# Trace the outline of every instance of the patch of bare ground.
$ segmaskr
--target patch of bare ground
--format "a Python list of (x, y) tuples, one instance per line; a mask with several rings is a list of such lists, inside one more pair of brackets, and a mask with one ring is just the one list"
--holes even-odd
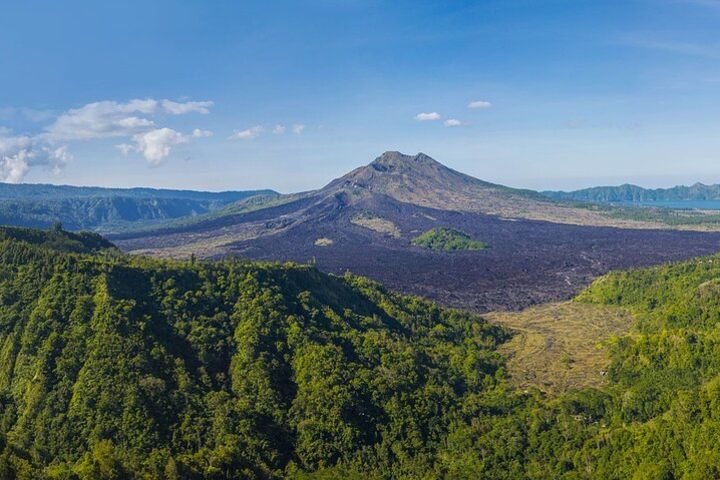
[(512, 382), (522, 389), (535, 388), (552, 395), (569, 390), (591, 387), (599, 387), (605, 384), (609, 360), (607, 348), (611, 339), (629, 332), (633, 320), (627, 311), (619, 308), (570, 301), (540, 305), (518, 312), (494, 312), (484, 316), (491, 321), (509, 328), (516, 334), (512, 339), (501, 347), (501, 352), (508, 357), (508, 371)]
[(316, 239), (314, 243), (315, 246), (324, 247), (330, 246), (334, 243), (332, 239), (324, 237), (323, 237)]
[(351, 223), (377, 232), (387, 234), (394, 238), (400, 238), (401, 234), (396, 225), (390, 221), (377, 216), (365, 215), (359, 215), (352, 218)]

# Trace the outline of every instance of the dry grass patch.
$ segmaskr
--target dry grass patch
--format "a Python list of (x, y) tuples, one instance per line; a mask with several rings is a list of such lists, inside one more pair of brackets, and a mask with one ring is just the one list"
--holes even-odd
[(376, 216), (366, 215), (359, 215), (351, 219), (351, 223), (377, 232), (389, 235), (395, 238), (399, 238), (401, 235), (399, 230), (393, 222)]
[(489, 320), (510, 328), (517, 334), (501, 348), (501, 352), (508, 357), (508, 370), (512, 381), (520, 388), (537, 388), (549, 394), (555, 394), (572, 389), (602, 386), (606, 381), (606, 373), (609, 362), (607, 347), (609, 339), (629, 332), (633, 320), (628, 312), (620, 308), (574, 302), (564, 302), (543, 305), (518, 312), (496, 312), (485, 315)]
[(316, 239), (314, 243), (315, 246), (324, 247), (330, 246), (334, 243), (332, 239), (324, 237), (323, 237)]

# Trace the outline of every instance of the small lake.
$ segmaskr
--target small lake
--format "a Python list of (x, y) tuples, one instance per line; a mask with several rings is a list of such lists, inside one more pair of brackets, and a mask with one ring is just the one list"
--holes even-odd
[(618, 202), (617, 204), (632, 206), (649, 206), (670, 208), (677, 209), (692, 209), (715, 210), (720, 210), (720, 200), (678, 200), (676, 201), (655, 201), (633, 202)]

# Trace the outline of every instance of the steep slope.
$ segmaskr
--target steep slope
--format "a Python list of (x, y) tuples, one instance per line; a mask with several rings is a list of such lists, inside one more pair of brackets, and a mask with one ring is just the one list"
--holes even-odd
[(512, 216), (518, 214), (521, 209), (527, 211), (551, 207), (554, 204), (535, 192), (528, 190), (519, 190), (479, 180), (451, 169), (422, 153), (412, 156), (396, 152), (386, 152), (369, 164), (359, 168), (333, 181), (319, 192), (336, 192), (342, 190), (358, 192), (365, 191), (385, 195), (402, 202), (432, 208), (446, 210), (469, 211)]
[(352, 197), (361, 197), (370, 193), (386, 195), (401, 202), (434, 209), (478, 213), (510, 218), (548, 221), (556, 223), (591, 226), (610, 226), (632, 228), (655, 228), (663, 226), (660, 222), (646, 222), (615, 218), (600, 210), (578, 206), (571, 203), (557, 202), (538, 192), (512, 188), (483, 181), (451, 169), (422, 153), (412, 156), (402, 154), (398, 152), (386, 152), (370, 164), (359, 168), (334, 181), (318, 192), (327, 194), (341, 191), (352, 192)]
[(90, 229), (107, 232), (147, 226), (170, 220), (197, 216), (218, 210), (230, 204), (258, 195), (278, 195), (271, 190), (227, 192), (206, 192), (182, 190), (170, 190), (143, 188), (123, 189), (47, 185), (39, 184), (0, 184), (0, 224), (40, 228), (46, 228), (58, 221), (63, 223), (65, 228), (73, 230)]
[(373, 282), (358, 277), (329, 277), (310, 267), (270, 264), (165, 262), (119, 256), (67, 254), (46, 246), (53, 241), (53, 232), (37, 232), (0, 241), (0, 478), (78, 478), (90, 480), (140, 478), (278, 478), (296, 471), (329, 467), (340, 461), (354, 463), (385, 479), (432, 470), (436, 451), (465, 402), (488, 396), (502, 382), (501, 361), (493, 348), (508, 337), (503, 330), (467, 313), (440, 310), (429, 303), (392, 294)]
[[(510, 211), (518, 204), (537, 212), (544, 208), (574, 211), (527, 192), (487, 183), (451, 170), (421, 153), (412, 157), (389, 151), (367, 166), (357, 169), (316, 191), (270, 199), (266, 203), (238, 204), (232, 211), (162, 230), (110, 236), (125, 251), (171, 257), (220, 257), (233, 254), (257, 259), (314, 262), (324, 271), (342, 273), (347, 270), (373, 278), (401, 292), (421, 295), (450, 306), (484, 311), (502, 308), (519, 308), (544, 301), (567, 299), (593, 279), (611, 269), (645, 265), (697, 255), (714, 253), (720, 246), (720, 235), (691, 232), (601, 228), (491, 215), (485, 211)], [(412, 245), (412, 239), (435, 228), (453, 229), (489, 246), (486, 250), (449, 252), (435, 251)], [(579, 209), (583, 216), (590, 211)]]

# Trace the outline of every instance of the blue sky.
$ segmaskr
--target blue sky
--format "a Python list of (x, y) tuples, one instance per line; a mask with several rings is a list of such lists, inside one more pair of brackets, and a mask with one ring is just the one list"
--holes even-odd
[(699, 181), (720, 183), (720, 0), (566, 1), (410, 1), (312, 0), (300, 2), (100, 1), (29, 1), (0, 3), (0, 180), (91, 185), (219, 189), (273, 188), (285, 192), (315, 188), (388, 150), (427, 153), (447, 165), (486, 180), (529, 188), (569, 188), (630, 181), (651, 187)]

